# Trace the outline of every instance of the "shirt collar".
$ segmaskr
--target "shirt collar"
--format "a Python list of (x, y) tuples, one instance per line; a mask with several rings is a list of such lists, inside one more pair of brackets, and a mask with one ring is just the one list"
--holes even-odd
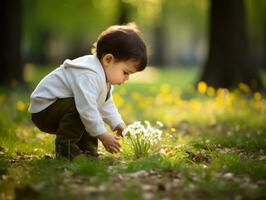
[(101, 63), (96, 54), (93, 54), (92, 56), (94, 61), (96, 65), (97, 70), (100, 74), (101, 76), (105, 81), (107, 85), (110, 83), (107, 82), (107, 78), (103, 67)]

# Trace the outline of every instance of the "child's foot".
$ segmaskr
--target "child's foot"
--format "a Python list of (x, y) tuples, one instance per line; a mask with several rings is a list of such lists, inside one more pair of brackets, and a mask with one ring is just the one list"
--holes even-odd
[(78, 147), (77, 145), (73, 144), (63, 144), (65, 143), (60, 144), (56, 143), (56, 156), (59, 157), (63, 157), (68, 159), (71, 160), (75, 157), (81, 154), (82, 152)]
[(57, 153), (57, 157), (62, 157), (66, 158), (70, 160), (73, 160), (75, 157), (80, 156), (84, 156), (90, 158), (98, 158), (101, 154), (97, 152), (83, 151), (78, 152), (80, 153), (70, 153), (69, 155), (63, 154), (61, 154)]
[(101, 154), (96, 151), (91, 151), (85, 150), (84, 152), (83, 150), (81, 154), (86, 156), (95, 157), (99, 157)]
[(83, 150), (78, 147), (77, 145), (73, 144), (67, 146), (60, 144), (62, 145), (57, 144), (56, 147), (56, 153), (58, 157), (62, 157), (66, 158), (70, 160), (72, 160), (76, 157), (82, 155), (86, 157), (99, 157), (100, 154), (98, 153), (97, 148), (88, 148)]

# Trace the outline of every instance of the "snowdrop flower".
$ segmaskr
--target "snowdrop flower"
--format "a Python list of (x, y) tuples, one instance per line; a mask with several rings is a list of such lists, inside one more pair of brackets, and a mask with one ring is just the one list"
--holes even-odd
[(151, 126), (150, 122), (146, 120), (144, 122), (149, 128)]
[[(150, 122), (148, 121), (144, 121), (145, 126), (139, 121), (134, 122), (134, 123), (127, 126), (123, 133), (126, 143), (130, 146), (134, 153), (137, 158), (138, 158), (149, 153), (148, 152), (153, 145), (157, 144), (160, 139), (161, 141), (162, 131), (156, 128), (152, 127)], [(162, 124), (159, 123), (161, 126)]]
[(165, 126), (164, 125), (161, 121), (156, 121), (156, 124), (160, 126), (161, 127)]

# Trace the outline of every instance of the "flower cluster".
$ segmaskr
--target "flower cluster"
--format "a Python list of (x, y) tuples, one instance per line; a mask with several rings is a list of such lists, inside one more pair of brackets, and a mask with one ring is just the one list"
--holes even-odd
[[(145, 156), (148, 154), (150, 149), (161, 140), (162, 132), (161, 130), (152, 126), (151, 125), (149, 121), (144, 121), (145, 125), (144, 125), (139, 121), (137, 121), (132, 124), (128, 125), (124, 132), (125, 140), (126, 144), (128, 144), (135, 156), (137, 158)], [(160, 122), (157, 122), (157, 126), (158, 125), (162, 127), (164, 125)]]

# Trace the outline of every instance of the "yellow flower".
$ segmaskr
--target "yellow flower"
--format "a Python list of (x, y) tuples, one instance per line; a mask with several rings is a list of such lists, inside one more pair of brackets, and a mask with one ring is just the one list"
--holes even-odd
[(124, 103), (124, 101), (118, 93), (114, 93), (113, 96), (114, 101), (117, 106), (118, 107), (122, 106)]
[(133, 110), (133, 108), (131, 104), (129, 103), (128, 102), (125, 106), (124, 110), (128, 113), (131, 113)]
[(198, 89), (199, 93), (203, 93), (202, 94), (206, 93), (207, 89), (207, 84), (205, 82), (201, 81), (198, 83)]
[(126, 93), (126, 89), (124, 88), (120, 88), (118, 92), (120, 95), (125, 95)]
[(173, 97), (170, 95), (165, 95), (164, 98), (163, 98), (165, 103), (171, 104), (173, 101)]
[(146, 105), (151, 105), (153, 103), (154, 99), (151, 97), (147, 97), (143, 100), (145, 100)]
[(35, 73), (35, 65), (30, 63), (26, 63), (28, 64), (25, 64), (23, 72), (23, 77), (25, 81), (32, 81)]
[(223, 98), (227, 97), (229, 93), (228, 89), (223, 88), (219, 88), (217, 91), (217, 97), (219, 98)]
[(210, 96), (214, 96), (215, 94), (215, 89), (212, 87), (208, 87), (207, 90), (207, 94)]
[(193, 85), (191, 84), (189, 84), (186, 88), (187, 91), (191, 93), (195, 91), (195, 89)]
[(172, 131), (170, 132), (175, 132), (176, 130), (176, 129), (172, 127), (170, 130)]
[(22, 101), (18, 101), (16, 105), (17, 110), (21, 111), (21, 112), (25, 110), (26, 106), (24, 102)]
[(246, 93), (250, 92), (250, 89), (248, 85), (244, 83), (239, 83), (239, 86), (240, 90), (241, 90)]
[(170, 92), (170, 86), (167, 84), (162, 84), (160, 88), (160, 92), (164, 95), (171, 93)]
[(137, 101), (141, 99), (141, 94), (137, 92), (133, 92), (132, 94), (131, 92), (131, 97), (135, 100)]
[(143, 109), (143, 107), (144, 109), (146, 105), (145, 102), (141, 101), (143, 102), (139, 102), (138, 104), (139, 108)]
[(254, 93), (254, 98), (256, 101), (260, 101), (262, 98), (262, 97), (261, 93), (257, 92)]

